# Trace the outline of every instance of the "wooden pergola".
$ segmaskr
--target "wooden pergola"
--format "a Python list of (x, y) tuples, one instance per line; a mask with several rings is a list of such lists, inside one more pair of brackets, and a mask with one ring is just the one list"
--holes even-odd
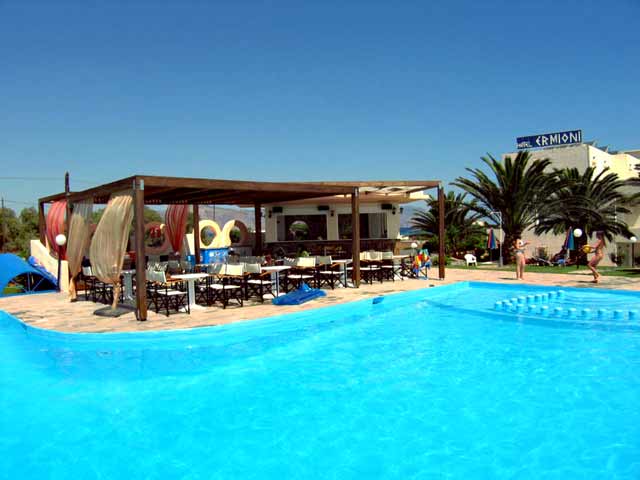
[[(41, 242), (45, 243), (45, 204), (60, 200), (67, 200), (67, 233), (71, 205), (75, 202), (90, 200), (95, 204), (106, 204), (113, 193), (133, 189), (134, 198), (136, 273), (138, 285), (144, 285), (146, 281), (145, 262), (138, 259), (145, 259), (144, 226), (144, 205), (188, 204), (193, 206), (193, 220), (196, 232), (199, 221), (199, 205), (234, 205), (244, 207), (253, 206), (255, 214), (255, 255), (262, 254), (262, 218), (261, 205), (340, 195), (351, 196), (353, 281), (357, 288), (360, 284), (360, 237), (359, 216), (361, 191), (389, 190), (395, 187), (408, 191), (420, 191), (434, 188), (438, 189), (439, 217), (439, 258), (444, 260), (444, 192), (442, 182), (430, 180), (422, 181), (290, 182), (265, 182), (136, 175), (81, 191), (70, 192), (68, 174), (65, 178), (65, 192), (45, 197), (39, 199), (39, 232)], [(146, 288), (138, 288), (136, 293), (138, 320), (147, 319)], [(200, 237), (194, 234), (194, 247), (196, 259), (200, 258)], [(444, 280), (445, 272), (444, 262), (439, 261), (439, 277)]]

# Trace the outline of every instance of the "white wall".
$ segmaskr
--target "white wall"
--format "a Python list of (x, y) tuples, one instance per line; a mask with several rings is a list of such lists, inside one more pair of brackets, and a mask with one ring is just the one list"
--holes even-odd
[[(327, 240), (339, 240), (338, 223), (338, 215), (343, 214), (351, 214), (351, 204), (328, 204), (331, 210), (327, 211), (318, 211), (318, 205), (284, 205), (282, 213), (272, 213), (269, 219), (269, 213), (272, 206), (265, 206), (265, 243), (278, 242), (277, 228), (278, 230), (278, 222), (284, 222), (284, 215), (317, 215), (321, 214), (326, 216), (327, 226)], [(387, 238), (395, 238), (399, 237), (400, 219), (399, 205), (393, 204), (396, 212), (394, 215), (391, 210), (381, 210), (381, 203), (367, 203), (361, 202), (360, 207), (360, 213), (385, 213), (387, 225)], [(333, 210), (334, 215), (330, 216)]]

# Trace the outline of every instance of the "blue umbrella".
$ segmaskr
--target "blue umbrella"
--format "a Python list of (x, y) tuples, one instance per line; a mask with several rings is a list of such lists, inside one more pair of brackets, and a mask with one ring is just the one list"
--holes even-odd
[(495, 249), (496, 249), (496, 245), (494, 232), (493, 229), (490, 229), (488, 239), (488, 248), (492, 250)]
[(568, 250), (576, 249), (575, 248), (575, 244), (573, 230), (571, 227), (568, 231), (567, 236), (565, 240), (564, 247)]

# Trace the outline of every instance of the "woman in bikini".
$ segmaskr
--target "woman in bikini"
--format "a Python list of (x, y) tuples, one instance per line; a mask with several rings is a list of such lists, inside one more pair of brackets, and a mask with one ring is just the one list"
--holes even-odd
[(531, 242), (526, 242), (519, 238), (514, 241), (513, 247), (515, 251), (516, 271), (516, 280), (523, 280), (523, 277), (526, 260), (525, 255), (525, 246)]
[(594, 277), (594, 283), (599, 283), (601, 275), (597, 270), (597, 266), (604, 256), (604, 247), (606, 246), (604, 234), (602, 231), (595, 232), (597, 242), (590, 247), (594, 250), (594, 255), (588, 263), (587, 267), (591, 270)]

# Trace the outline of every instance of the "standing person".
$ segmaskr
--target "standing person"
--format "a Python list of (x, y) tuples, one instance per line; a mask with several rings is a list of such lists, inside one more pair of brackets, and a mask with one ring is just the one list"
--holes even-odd
[(592, 272), (594, 278), (593, 283), (599, 283), (601, 275), (597, 270), (597, 266), (604, 256), (604, 248), (606, 245), (604, 234), (605, 233), (601, 231), (597, 231), (595, 234), (597, 240), (595, 244), (590, 247), (594, 250), (594, 255), (588, 263), (588, 267)]
[(525, 246), (531, 242), (525, 241), (519, 238), (514, 241), (513, 247), (515, 252), (516, 268), (516, 280), (524, 280), (523, 275), (526, 261), (525, 254)]

